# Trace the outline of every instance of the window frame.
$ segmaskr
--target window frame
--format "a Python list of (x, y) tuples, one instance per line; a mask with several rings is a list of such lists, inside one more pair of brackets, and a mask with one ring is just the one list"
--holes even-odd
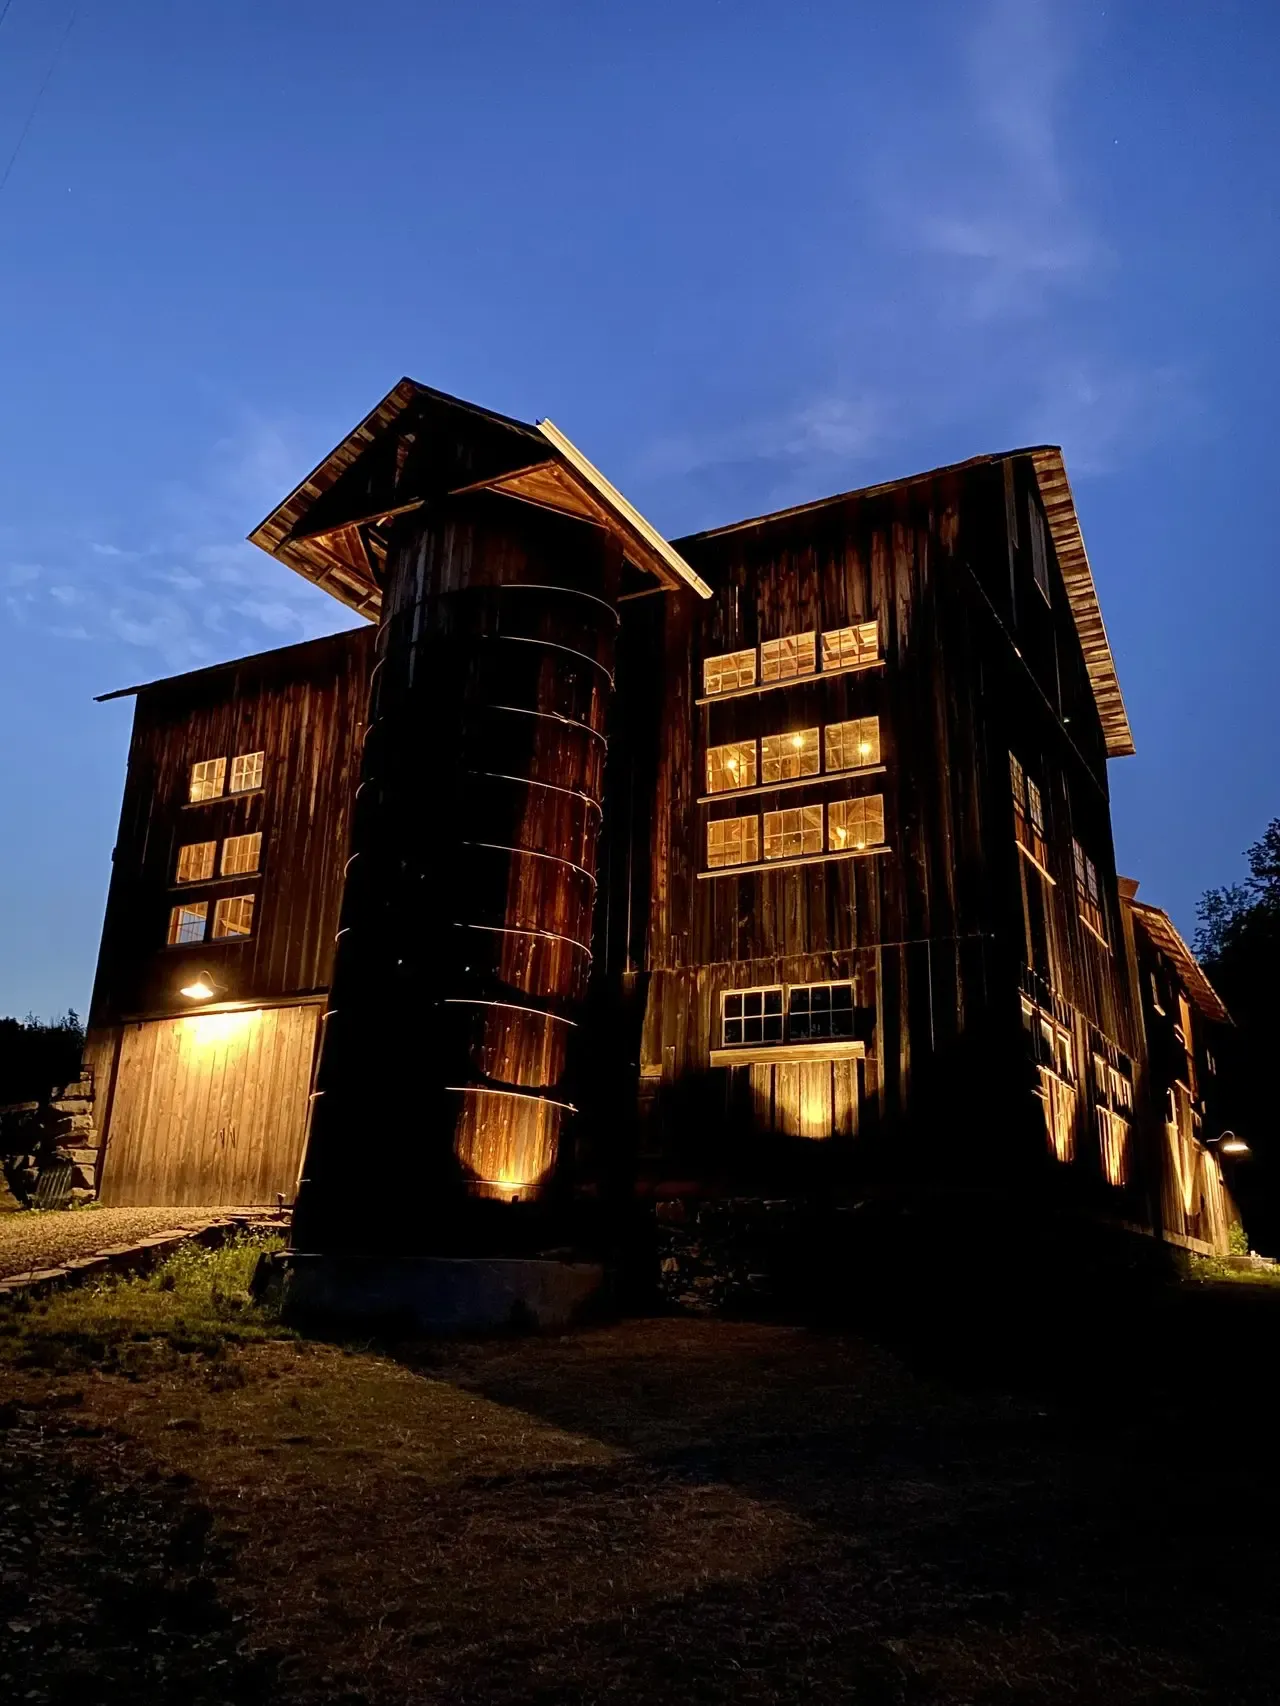
[(820, 637), (821, 673), (836, 673), (866, 666), (882, 660), (878, 619), (869, 619), (857, 623), (847, 624), (835, 629), (823, 630)]
[[(205, 943), (209, 927), (209, 902), (205, 900), (179, 902), (171, 906), (165, 944), (169, 948), (190, 946)], [(200, 927), (198, 934), (181, 934), (182, 926), (179, 921), (183, 915), (198, 922)]]
[[(224, 754), (218, 757), (192, 762), (187, 768), (187, 805), (207, 804), (226, 797), (227, 758)], [(197, 781), (197, 772), (206, 770), (213, 766), (213, 778), (201, 776)], [(210, 779), (216, 784), (208, 791), (195, 792), (198, 786), (203, 790)]]
[[(227, 792), (228, 797), (237, 797), (262, 790), (265, 785), (265, 749), (258, 749), (253, 751), (236, 754), (232, 757), (228, 773)], [(236, 767), (251, 760), (257, 760), (253, 781), (236, 786)]]
[[(705, 657), (703, 661), (703, 696), (710, 698), (755, 687), (759, 680), (757, 648), (751, 647)], [(726, 666), (733, 665), (734, 680), (730, 683), (724, 679), (729, 672)], [(712, 685), (713, 672), (717, 683)], [(743, 670), (748, 671), (744, 679)]]
[(778, 636), (759, 645), (759, 680), (762, 686), (813, 677), (817, 672), (817, 629), (812, 629)]
[[(822, 776), (822, 724), (809, 727), (766, 735), (759, 737), (760, 762), (759, 766), (760, 786), (767, 789), (771, 784)], [(777, 746), (776, 754), (765, 755), (767, 746)], [(777, 773), (770, 776), (765, 772), (770, 765), (775, 766)], [(813, 768), (803, 767), (811, 759)], [(788, 768), (794, 762), (795, 769)]]
[[(825, 819), (824, 806), (820, 803), (815, 805), (779, 808), (762, 814), (761, 843), (762, 858), (767, 862), (790, 859), (802, 859), (826, 852)], [(807, 840), (816, 833), (817, 845), (808, 845)], [(800, 845), (793, 847), (788, 844), (798, 836)], [(770, 828), (770, 819), (774, 820), (774, 828)], [(771, 839), (775, 850), (770, 852)]]
[[(884, 794), (878, 793), (852, 796), (827, 802), (827, 829), (826, 842), (827, 850), (833, 852), (850, 851), (861, 852), (887, 846), (885, 823)], [(841, 841), (839, 845), (834, 844), (835, 828), (832, 823), (833, 813), (845, 821), (856, 808), (860, 808), (858, 814), (862, 819), (863, 841)], [(873, 839), (869, 831), (868, 819), (874, 806), (879, 830), (879, 839)], [(839, 825), (842, 830), (847, 829), (847, 820)]]
[[(209, 942), (245, 941), (253, 937), (257, 920), (257, 894), (252, 892), (244, 894), (224, 895), (215, 900), (212, 920), (209, 931)], [(242, 930), (221, 928), (232, 906), (247, 905), (249, 909), (247, 928)]]
[[(881, 762), (880, 717), (876, 714), (867, 717), (843, 719), (837, 722), (821, 725), (822, 743), (823, 774), (834, 775), (877, 767)], [(847, 743), (852, 745), (857, 755), (857, 763), (832, 763), (832, 735), (841, 736), (835, 744), (843, 751)], [(857, 731), (846, 737), (843, 731)], [(870, 730), (872, 739), (865, 738)]]
[[(721, 1048), (749, 1048), (782, 1046), (785, 1040), (786, 1018), (786, 985), (773, 985), (728, 989), (721, 991), (720, 1014), (720, 1030)], [(761, 997), (761, 1010), (758, 1014), (745, 1012), (745, 1005), (748, 999), (755, 996)], [(731, 1023), (742, 1025), (744, 1034), (735, 1041), (728, 1041), (728, 1028)], [(779, 1033), (776, 1039), (765, 1037), (764, 1032), (766, 1023), (776, 1018)], [(745, 1033), (747, 1025), (759, 1020), (761, 1036), (748, 1038)], [(743, 1001), (743, 1011), (731, 1016), (728, 1010), (731, 1001)], [(777, 996), (776, 1012), (769, 1011), (769, 998)]]
[[(752, 865), (760, 861), (760, 817), (757, 812), (733, 817), (709, 819), (706, 826), (706, 848), (707, 870), (720, 870)], [(743, 826), (752, 825), (750, 832), (743, 828), (736, 839), (743, 845), (743, 857), (738, 858), (714, 857), (716, 851), (723, 853), (729, 825)], [(722, 846), (718, 849), (712, 849), (713, 831), (722, 830)], [(751, 844), (750, 852), (745, 851), (748, 840)]]
[[(213, 880), (217, 868), (219, 843), (216, 837), (199, 841), (179, 843), (174, 870), (173, 885), (185, 888), (192, 885)], [(207, 868), (201, 868), (188, 875), (183, 872), (184, 856), (204, 850), (208, 851)]]
[[(221, 878), (248, 876), (260, 874), (262, 867), (263, 832), (259, 830), (243, 832), (223, 838), (218, 861), (218, 873)], [(233, 869), (228, 869), (228, 854), (233, 845), (254, 842), (253, 863), (249, 865), (238, 865)]]

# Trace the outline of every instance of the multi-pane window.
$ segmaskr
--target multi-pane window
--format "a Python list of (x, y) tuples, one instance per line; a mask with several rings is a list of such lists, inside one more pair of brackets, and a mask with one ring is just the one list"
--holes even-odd
[(221, 797), (224, 790), (226, 771), (226, 758), (223, 756), (194, 763), (191, 768), (189, 780), (189, 802), (195, 803)]
[(256, 872), (260, 866), (262, 835), (260, 831), (226, 838), (223, 844), (220, 868), (222, 877)]
[(875, 716), (828, 725), (824, 730), (825, 756), (825, 769), (829, 772), (863, 767), (879, 763), (880, 757), (879, 719)]
[(780, 681), (814, 673), (816, 666), (816, 632), (810, 632), (785, 636), (762, 643), (760, 647), (761, 681), (766, 682)]
[(759, 858), (759, 818), (753, 815), (710, 821), (707, 826), (707, 861), (710, 868), (756, 863)]
[(181, 945), (203, 941), (208, 913), (208, 902), (186, 902), (171, 909), (167, 941), (169, 945)]
[(790, 1043), (850, 1042), (856, 1038), (856, 1013), (852, 980), (806, 985), (772, 986), (758, 989), (725, 991), (722, 997), (721, 1045), (728, 1048)]
[(823, 809), (821, 805), (814, 805), (764, 813), (764, 856), (766, 860), (796, 857), (823, 852)]
[(1128, 1183), (1130, 1123), (1127, 1119), (1107, 1108), (1100, 1107), (1096, 1109), (1103, 1174), (1111, 1185), (1122, 1188)]
[(215, 904), (212, 933), (214, 939), (246, 937), (251, 934), (254, 914), (255, 898), (252, 894), (220, 898)]
[(213, 876), (217, 845), (216, 840), (189, 844), (179, 846), (175, 880), (181, 884), (208, 880)]
[(1015, 820), (1015, 832), (1018, 842), (1042, 868), (1047, 869), (1048, 858), (1043, 797), (1039, 785), (1026, 771), (1015, 755), (1010, 753), (1010, 768)]
[(852, 1039), (855, 1030), (853, 988), (852, 982), (836, 982), (827, 984), (792, 986), (789, 991), (788, 1010), (788, 1038), (794, 1041), (833, 1039)]
[(230, 793), (240, 793), (257, 789), (262, 785), (265, 752), (259, 751), (235, 756), (232, 761), (230, 785)]
[(1074, 874), (1078, 909), (1081, 917), (1091, 931), (1105, 942), (1105, 919), (1102, 907), (1098, 876), (1095, 864), (1084, 852), (1079, 842), (1073, 839), (1072, 846)]
[(766, 736), (761, 739), (761, 781), (766, 784), (818, 774), (820, 770), (820, 730), (816, 727), (787, 733)]
[(782, 1042), (783, 1038), (783, 991), (781, 986), (750, 990), (725, 992), (722, 998), (722, 1033), (724, 1046)]
[(1028, 493), (1029, 526), (1033, 580), (1046, 601), (1050, 602), (1050, 582), (1048, 562), (1048, 549), (1044, 519), (1034, 495)]
[(713, 695), (755, 685), (756, 680), (756, 653), (754, 647), (705, 659), (703, 667), (704, 691), (705, 695)]
[(851, 799), (832, 801), (828, 807), (828, 844), (831, 852), (851, 848), (857, 850), (884, 845), (884, 800), (882, 795), (870, 795)]
[(757, 750), (755, 740), (714, 746), (708, 749), (706, 771), (708, 792), (715, 793), (755, 786), (757, 778)]
[(834, 630), (826, 631), (822, 634), (822, 667), (825, 672), (877, 660), (879, 656), (878, 625), (874, 620)]

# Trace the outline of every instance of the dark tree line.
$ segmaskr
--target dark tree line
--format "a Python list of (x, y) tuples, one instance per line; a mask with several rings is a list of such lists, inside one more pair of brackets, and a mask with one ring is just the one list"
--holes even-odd
[(0, 1107), (13, 1103), (47, 1098), (55, 1086), (60, 1087), (78, 1076), (84, 1041), (82, 1021), (73, 1009), (61, 1017), (44, 1022), (31, 1015), (22, 1020), (11, 1017), (0, 1017)]
[(1224, 1120), (1251, 1144), (1252, 1160), (1236, 1168), (1231, 1182), (1239, 1197), (1252, 1244), (1267, 1253), (1280, 1254), (1280, 1118), (1276, 1112), (1280, 1080), (1280, 821), (1277, 817), (1247, 853), (1249, 876), (1242, 883), (1206, 891), (1199, 905), (1195, 950), (1235, 1021), (1221, 1044), (1221, 1101)]

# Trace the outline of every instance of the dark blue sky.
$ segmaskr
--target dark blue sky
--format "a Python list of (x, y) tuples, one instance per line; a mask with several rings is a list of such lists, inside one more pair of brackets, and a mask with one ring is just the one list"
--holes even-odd
[[(1098, 7), (1058, 0), (717, 3), (701, 0), (448, 6), (420, 0), (224, 0), (201, 7), (146, 0), (85, 0), (0, 198), (0, 1014), (87, 1004), (123, 778), (131, 704), (93, 705), (93, 693), (345, 626), (343, 610), (241, 542), (248, 529), (403, 373), (523, 418), (551, 415), (668, 535), (1019, 443), (1063, 444), (1139, 751), (1111, 766), (1119, 863), (1189, 931), (1199, 890), (1240, 875), (1242, 850), (1280, 810), (1275, 646), (1280, 624), (1271, 467), (1276, 447), (1280, 9), (1264, 0), (1135, 0)], [(0, 31), (0, 174), (71, 12), (71, 0), (14, 0)]]

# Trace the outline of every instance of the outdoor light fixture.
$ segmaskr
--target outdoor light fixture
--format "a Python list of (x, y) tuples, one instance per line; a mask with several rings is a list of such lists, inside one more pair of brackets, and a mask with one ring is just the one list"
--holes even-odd
[(1250, 1154), (1251, 1150), (1247, 1142), (1231, 1130), (1226, 1130), (1212, 1143), (1224, 1154), (1242, 1156)]
[(180, 994), (186, 998), (195, 1001), (205, 1001), (213, 998), (218, 987), (205, 973), (198, 973), (192, 982), (180, 988)]

